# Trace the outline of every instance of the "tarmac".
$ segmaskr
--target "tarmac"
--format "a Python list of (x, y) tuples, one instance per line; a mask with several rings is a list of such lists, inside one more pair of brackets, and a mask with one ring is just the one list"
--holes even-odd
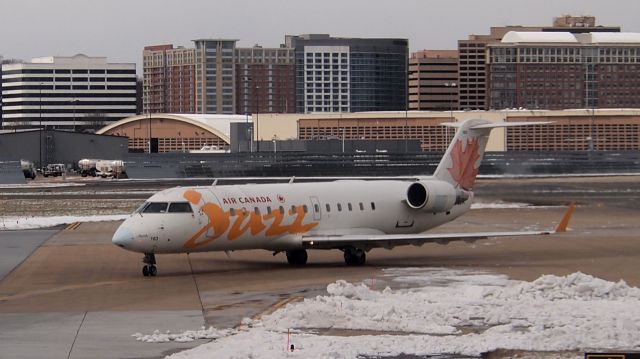
[(174, 254), (157, 256), (159, 277), (142, 277), (142, 255), (123, 250), (111, 244), (111, 237), (120, 222), (81, 223), (60, 229), (13, 231), (0, 231), (0, 351), (2, 358), (156, 358), (206, 342), (149, 344), (136, 341), (131, 335), (138, 332), (148, 334), (155, 330), (177, 332), (209, 326), (220, 328), (237, 326), (244, 317), (257, 316), (290, 299), (321, 294), (328, 284), (338, 279), (354, 281), (381, 276), (382, 269), (392, 267), (441, 267), (483, 269), (506, 274), (515, 279), (532, 280), (544, 274), (564, 275), (579, 271), (613, 281), (623, 279), (632, 286), (640, 286), (640, 227), (638, 201), (638, 177), (609, 179), (503, 180), (482, 182), (479, 187), (480, 201), (493, 201), (501, 198), (546, 204), (551, 206), (515, 209), (477, 209), (438, 229), (442, 232), (461, 231), (487, 231), (552, 228), (561, 219), (567, 198), (577, 200), (578, 205), (567, 233), (556, 236), (491, 239), (474, 243), (456, 242), (445, 246), (434, 244), (398, 247), (391, 251), (379, 249), (368, 252), (367, 265), (360, 267), (345, 267), (341, 251), (310, 251), (308, 266), (290, 269), (283, 254), (275, 256), (264, 250), (233, 252), (228, 257), (223, 253)]

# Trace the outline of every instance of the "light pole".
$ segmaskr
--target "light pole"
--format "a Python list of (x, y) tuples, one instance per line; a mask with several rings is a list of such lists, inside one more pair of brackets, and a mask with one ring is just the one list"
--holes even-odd
[(259, 130), (259, 103), (260, 105), (258, 91), (261, 87), (259, 85), (255, 85), (255, 89), (256, 89), (254, 94), (256, 99), (256, 120), (255, 125), (256, 129), (257, 149), (258, 154), (260, 151), (259, 147), (260, 143)]
[[(454, 93), (450, 93), (449, 95), (450, 115), (452, 122), (453, 120), (453, 101)], [(455, 82), (448, 82), (444, 83), (444, 86), (448, 88), (452, 88), (454, 90), (451, 92), (455, 92), (455, 90), (457, 87), (457, 83)]]
[[(453, 101), (455, 93), (457, 87), (457, 83), (455, 82), (445, 82), (444, 85), (445, 87), (453, 89), (453, 93), (449, 94), (450, 115), (450, 121), (455, 123), (455, 119), (453, 117)], [(447, 133), (447, 137), (449, 137), (449, 130), (448, 126), (446, 130)]]
[(43, 83), (40, 83), (39, 86), (39, 166), (42, 171), (42, 117), (42, 89)]
[(79, 101), (78, 100), (74, 98), (71, 102), (72, 102), (73, 110), (73, 132), (76, 132), (76, 105)]

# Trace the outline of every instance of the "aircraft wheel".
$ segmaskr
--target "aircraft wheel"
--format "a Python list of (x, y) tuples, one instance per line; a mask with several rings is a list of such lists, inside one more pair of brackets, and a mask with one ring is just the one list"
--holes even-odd
[(144, 267), (143, 265), (142, 272), (143, 276), (147, 277), (148, 276), (150, 275), (149, 268), (149, 266), (145, 265)]
[(308, 256), (306, 250), (302, 249), (300, 250), (294, 250), (288, 251), (286, 252), (288, 263), (293, 266), (302, 266), (306, 264), (308, 259)]
[(353, 266), (358, 266), (363, 265), (366, 261), (366, 254), (363, 249), (359, 249), (351, 248), (353, 249), (348, 249), (344, 251), (344, 258), (346, 265)]
[(157, 267), (155, 266), (149, 266), (149, 276), (155, 277), (157, 274)]

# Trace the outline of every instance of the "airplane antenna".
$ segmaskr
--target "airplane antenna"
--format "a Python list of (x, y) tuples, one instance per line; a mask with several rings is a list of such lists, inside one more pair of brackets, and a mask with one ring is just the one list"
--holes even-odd
[(289, 184), (294, 183), (295, 177), (296, 176), (292, 176), (289, 181)]
[(216, 180), (215, 178), (213, 184), (212, 182), (212, 187), (215, 187), (217, 185), (218, 179), (217, 177)]

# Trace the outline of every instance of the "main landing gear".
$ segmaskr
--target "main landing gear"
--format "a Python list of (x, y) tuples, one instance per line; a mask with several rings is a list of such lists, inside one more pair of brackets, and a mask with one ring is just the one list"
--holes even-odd
[(157, 275), (157, 269), (155, 265), (156, 264), (155, 255), (152, 253), (145, 253), (145, 256), (143, 260), (144, 265), (142, 270), (143, 276), (147, 277), (148, 276), (152, 276), (152, 277)]
[(345, 264), (349, 266), (360, 266), (364, 264), (366, 260), (366, 254), (364, 250), (352, 247), (348, 247), (343, 250), (344, 252), (344, 256)]
[(299, 250), (294, 250), (286, 251), (286, 254), (288, 262), (291, 266), (302, 266), (306, 264), (307, 262), (308, 256), (306, 250), (302, 249), (297, 249)]

